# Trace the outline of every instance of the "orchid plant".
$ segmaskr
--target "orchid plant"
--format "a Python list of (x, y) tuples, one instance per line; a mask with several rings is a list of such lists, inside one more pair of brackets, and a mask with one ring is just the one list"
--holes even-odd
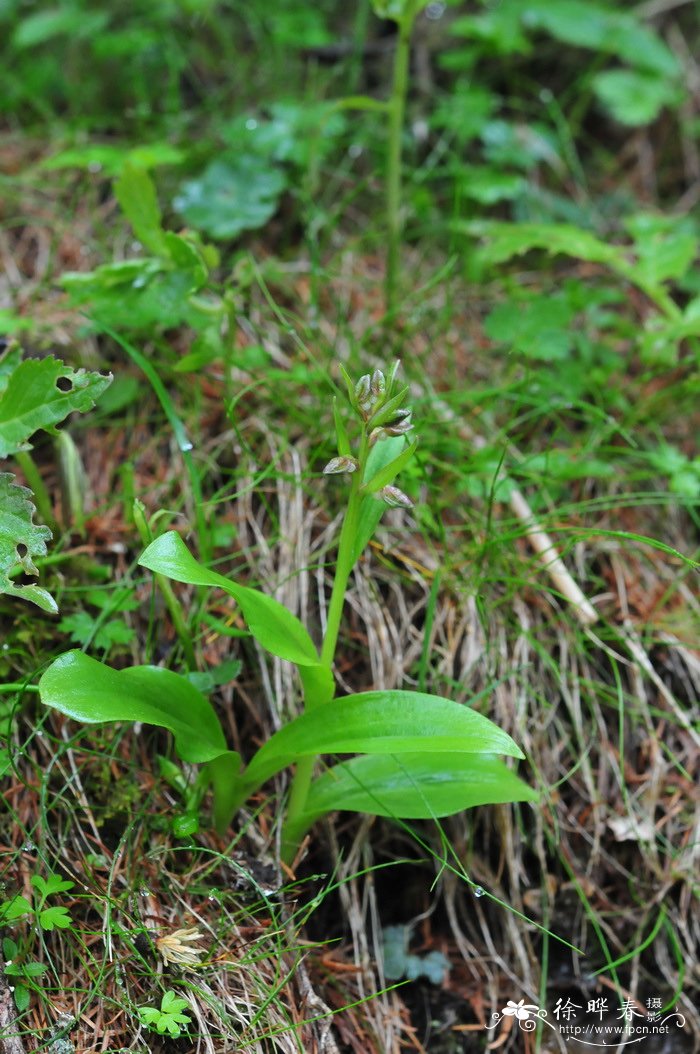
[[(83, 723), (130, 721), (160, 726), (173, 732), (176, 751), (183, 761), (203, 765), (198, 781), (200, 801), (204, 788), (212, 787), (214, 821), (222, 833), (248, 798), (284, 769), (295, 767), (282, 830), (282, 858), (293, 862), (302, 839), (319, 818), (340, 809), (401, 819), (440, 818), (480, 804), (536, 799), (536, 794), (497, 756), (524, 757), (511, 737), (472, 707), (434, 695), (408, 690), (373, 690), (343, 697), (337, 696), (333, 667), (350, 575), (375, 531), (386, 506), (410, 509), (412, 502), (394, 483), (417, 449), (407, 387), (398, 384), (396, 363), (386, 377), (380, 369), (354, 383), (343, 368), (350, 413), (333, 404), (337, 451), (323, 471), (347, 479), (347, 505), (337, 545), (334, 578), (323, 637), (319, 648), (303, 622), (274, 598), (213, 571), (195, 558), (179, 534), (171, 530), (152, 541), (138, 562), (157, 575), (193, 585), (225, 590), (235, 600), (250, 633), (266, 651), (297, 666), (303, 696), (304, 712), (277, 731), (247, 762), (229, 748), (212, 703), (183, 675), (157, 666), (137, 666), (117, 671), (74, 649), (58, 657), (42, 676), (39, 687), (43, 703)], [(333, 763), (336, 754), (355, 756)]]

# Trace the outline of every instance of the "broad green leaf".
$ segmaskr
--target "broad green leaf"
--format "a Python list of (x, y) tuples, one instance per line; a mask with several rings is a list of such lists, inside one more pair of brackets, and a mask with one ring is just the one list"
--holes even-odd
[(172, 328), (184, 322), (198, 328), (211, 321), (211, 313), (203, 311), (193, 298), (199, 289), (202, 271), (201, 263), (193, 270), (176, 268), (168, 258), (148, 258), (100, 266), (90, 273), (65, 273), (60, 280), (75, 305), (84, 305), (90, 316), (120, 329), (143, 330)]
[(40, 428), (54, 433), (57, 424), (73, 411), (84, 412), (92, 408), (96, 400), (111, 382), (113, 376), (72, 369), (53, 357), (42, 359), (26, 359), (14, 369), (0, 398), (0, 459), (29, 447), (28, 439)]
[(603, 242), (590, 232), (571, 225), (563, 224), (531, 223), (513, 224), (502, 222), (478, 222), (457, 225), (459, 229), (485, 240), (479, 254), (484, 261), (491, 264), (501, 263), (535, 249), (541, 249), (553, 255), (564, 254), (591, 262), (611, 265), (624, 264), (624, 254), (620, 248)]
[(167, 254), (162, 227), (162, 217), (153, 181), (145, 168), (138, 167), (131, 163), (127, 163), (114, 185), (114, 191), (122, 210), (129, 221), (136, 236), (148, 250), (158, 256)]
[(337, 810), (352, 811), (406, 819), (426, 819), (443, 817), (479, 805), (517, 801), (536, 801), (540, 795), (518, 778), (504, 763), (491, 756), (449, 753), (411, 753), (398, 756), (384, 755), (361, 756), (339, 764), (328, 770), (312, 784), (301, 824), (305, 829), (322, 815)]
[(7, 347), (0, 355), (0, 395), (4, 392), (12, 374), (19, 365), (21, 361), (23, 353), (22, 348), (15, 341), (10, 341)]
[(164, 728), (173, 733), (177, 750), (181, 758), (194, 763), (211, 761), (227, 751), (227, 745), (216, 714), (207, 699), (186, 679), (169, 670), (152, 666), (136, 666), (117, 671), (74, 649), (58, 657), (44, 673), (39, 682), (40, 699), (43, 703), (76, 720), (86, 723), (98, 723), (118, 721), (138, 721)]
[(11, 575), (18, 567), (26, 574), (37, 576), (38, 572), (32, 558), (45, 556), (47, 552), (46, 544), (51, 538), (50, 528), (33, 524), (35, 508), (31, 500), (31, 491), (14, 483), (14, 475), (0, 472), (0, 592), (28, 600), (50, 613), (57, 613), (58, 607), (49, 593), (37, 585), (21, 585), (13, 582)]
[(522, 753), (510, 736), (489, 720), (470, 708), (439, 696), (410, 691), (374, 691), (333, 700), (300, 716), (274, 734), (257, 752), (243, 776), (246, 785), (257, 787), (271, 776), (303, 756), (345, 753), (381, 754), (392, 753), (494, 753), (523, 757)]
[(252, 635), (271, 653), (301, 666), (319, 666), (319, 656), (307, 631), (301, 622), (276, 600), (256, 590), (236, 584), (226, 577), (205, 567), (195, 559), (177, 532), (169, 531), (148, 546), (139, 560), (140, 565), (174, 580), (193, 585), (212, 586), (224, 589), (237, 601)]
[[(369, 494), (363, 498), (360, 508), (358, 528), (353, 555), (353, 562), (357, 561), (373, 536), (387, 506)], [(405, 447), (405, 439), (401, 436), (379, 440), (370, 451), (365, 470), (365, 481), (370, 480), (383, 468), (398, 456)]]
[(173, 203), (175, 210), (184, 216), (187, 223), (217, 239), (227, 240), (234, 238), (244, 231), (260, 228), (272, 217), (277, 209), (281, 195), (287, 186), (287, 178), (284, 172), (266, 159), (252, 155), (243, 155), (231, 153), (213, 161), (199, 178), (184, 183)]
[(390, 484), (411, 459), (417, 447), (417, 439), (415, 439), (396, 457), (385, 466), (373, 475), (363, 486), (363, 490), (370, 494), (372, 494)]
[(596, 95), (616, 120), (623, 124), (634, 127), (648, 124), (656, 118), (664, 107), (676, 105), (681, 99), (680, 89), (675, 82), (653, 72), (638, 70), (615, 69), (601, 72), (594, 77), (592, 83)]

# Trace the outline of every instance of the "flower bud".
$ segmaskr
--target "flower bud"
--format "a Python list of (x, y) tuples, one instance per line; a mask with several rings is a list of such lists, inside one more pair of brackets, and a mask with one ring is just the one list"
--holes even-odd
[(360, 467), (358, 461), (354, 458), (346, 456), (339, 456), (332, 459), (328, 463), (323, 470), (323, 474), (333, 474), (352, 473)]
[(379, 497), (388, 505), (391, 507), (413, 508), (413, 503), (409, 497), (397, 487), (390, 485), (384, 487), (379, 493)]
[(383, 430), (387, 436), (396, 436), (405, 435), (415, 427), (410, 420), (410, 410), (407, 415), (402, 418), (398, 417), (393, 421), (384, 425)]
[(355, 395), (361, 410), (364, 412), (368, 411), (372, 403), (370, 375), (366, 374), (360, 378), (355, 387)]
[(384, 375), (382, 371), (377, 368), (373, 373), (371, 379), (371, 392), (374, 398), (375, 402), (384, 397), (386, 390), (386, 384)]

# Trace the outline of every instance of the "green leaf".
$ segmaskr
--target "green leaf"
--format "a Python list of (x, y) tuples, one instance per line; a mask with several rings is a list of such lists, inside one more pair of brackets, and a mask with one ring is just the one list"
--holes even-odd
[(114, 185), (115, 195), (136, 236), (146, 248), (157, 256), (166, 255), (166, 251), (162, 225), (162, 217), (153, 181), (145, 168), (139, 167), (131, 163), (126, 163)]
[(39, 923), (42, 929), (46, 931), (51, 931), (56, 928), (61, 929), (69, 929), (72, 925), (72, 921), (68, 909), (61, 906), (53, 906), (42, 909), (39, 915)]
[(586, 230), (566, 224), (529, 223), (515, 224), (485, 221), (456, 225), (463, 231), (484, 239), (486, 243), (481, 249), (479, 255), (484, 262), (491, 264), (501, 263), (535, 249), (541, 249), (553, 255), (564, 254), (591, 262), (613, 265), (624, 264), (624, 254), (620, 248), (607, 244)]
[(271, 653), (301, 666), (319, 666), (319, 655), (304, 625), (279, 602), (257, 590), (238, 585), (222, 575), (205, 567), (195, 559), (177, 532), (171, 531), (164, 534), (149, 545), (138, 561), (140, 565), (177, 581), (193, 585), (212, 586), (224, 589), (237, 601), (252, 635)]
[(16, 895), (11, 899), (0, 904), (0, 925), (4, 925), (19, 918), (32, 913), (32, 906), (26, 898), (20, 895)]
[(391, 755), (366, 755), (343, 762), (328, 770), (312, 784), (301, 824), (306, 829), (319, 817), (329, 812), (339, 810), (367, 813), (404, 819), (426, 819), (443, 817), (479, 805), (517, 801), (536, 801), (539, 797), (536, 791), (526, 785), (502, 762), (492, 756), (438, 752)]
[(49, 873), (45, 879), (38, 875), (33, 875), (30, 880), (30, 884), (45, 898), (53, 894), (69, 891), (76, 884), (72, 881), (62, 879), (61, 876), (55, 873)]
[(175, 210), (183, 215), (189, 224), (217, 239), (228, 240), (236, 237), (244, 231), (261, 228), (276, 212), (280, 197), (288, 184), (284, 172), (265, 159), (251, 155), (240, 155), (231, 153), (213, 161), (199, 178), (184, 183), (173, 203)]
[(517, 173), (503, 171), (493, 166), (477, 165), (460, 165), (453, 173), (461, 193), (466, 197), (485, 205), (491, 205), (506, 200), (512, 200), (522, 194), (527, 185), (523, 176)]
[(418, 443), (416, 438), (396, 457), (371, 477), (363, 486), (363, 491), (371, 494), (392, 483), (395, 478), (411, 459), (417, 447)]
[(336, 434), (337, 446), (338, 454), (342, 456), (350, 456), (352, 452), (346, 426), (342, 414), (337, 405), (337, 398), (333, 397), (333, 411)]
[(35, 507), (31, 500), (31, 491), (14, 483), (14, 475), (0, 472), (0, 592), (33, 602), (44, 611), (55, 614), (59, 609), (48, 591), (36, 585), (18, 585), (12, 581), (11, 576), (19, 567), (25, 574), (34, 575), (39, 574), (32, 558), (45, 556), (47, 552), (46, 542), (52, 538), (49, 527), (34, 525), (33, 520)]
[(24, 360), (14, 369), (0, 398), (0, 458), (4, 458), (20, 450), (29, 449), (29, 438), (40, 429), (55, 433), (55, 426), (73, 411), (84, 412), (91, 409), (98, 397), (112, 381), (111, 373), (105, 376), (98, 373), (71, 369), (52, 356), (41, 360), (31, 359)]
[(116, 671), (76, 650), (61, 655), (50, 665), (39, 681), (40, 697), (43, 703), (76, 720), (86, 723), (99, 723), (117, 721), (139, 721), (165, 728), (173, 733), (178, 754), (185, 760), (192, 762), (207, 762), (227, 752), (227, 745), (216, 714), (207, 699), (186, 679), (169, 670), (151, 666), (138, 666)]
[(28, 1009), (30, 1002), (30, 993), (28, 988), (22, 984), (16, 984), (14, 994), (16, 1007), (19, 1013), (23, 1013)]
[(484, 330), (492, 340), (508, 345), (529, 358), (545, 361), (563, 360), (567, 357), (573, 346), (573, 334), (568, 328), (577, 312), (576, 308), (566, 297), (556, 296), (535, 297), (527, 301), (511, 301), (500, 304), (491, 312), (485, 321)]
[(254, 788), (300, 757), (322, 754), (353, 753), (371, 754), (441, 752), (494, 753), (523, 757), (522, 753), (509, 735), (471, 708), (441, 697), (418, 692), (400, 691), (374, 691), (334, 700), (303, 714), (278, 731), (257, 752), (243, 776), (244, 782)]
[[(28, 962), (21, 965), (22, 975), (29, 978), (35, 978), (43, 975), (48, 970), (48, 966), (46, 964), (37, 962)], [(6, 967), (6, 974), (8, 971)]]
[(681, 101), (681, 93), (677, 84), (673, 81), (652, 72), (618, 69), (601, 72), (594, 77), (592, 83), (595, 94), (616, 120), (625, 125), (634, 127), (647, 124), (656, 119), (664, 107), (675, 105)]
[[(353, 556), (353, 562), (357, 561), (373, 536), (386, 508), (385, 504), (376, 500), (370, 494), (363, 498), (360, 508), (358, 525)], [(370, 451), (365, 470), (365, 480), (370, 480), (383, 468), (398, 456), (405, 447), (404, 437), (398, 436), (378, 441)]]

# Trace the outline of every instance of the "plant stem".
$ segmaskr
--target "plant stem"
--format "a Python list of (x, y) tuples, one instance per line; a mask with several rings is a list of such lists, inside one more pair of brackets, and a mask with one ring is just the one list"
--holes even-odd
[[(353, 475), (348, 503), (339, 539), (334, 580), (329, 604), (326, 630), (321, 651), (321, 663), (330, 667), (334, 658), (348, 581), (355, 561), (354, 548), (362, 499), (361, 488), (368, 449), (367, 438), (363, 433), (358, 457), (359, 467)], [(292, 784), (282, 839), (282, 860), (290, 865), (298, 849), (298, 836), (294, 833), (299, 827), (299, 819), (305, 808), (316, 758), (312, 756), (302, 758), (298, 761)]]
[(417, 10), (416, 4), (409, 3), (398, 25), (398, 35), (393, 70), (393, 81), (389, 112), (386, 202), (387, 213), (388, 243), (385, 283), (385, 307), (387, 315), (392, 316), (395, 310), (402, 231), (403, 227), (401, 206), (402, 188), (402, 140), (409, 71), (410, 41)]

